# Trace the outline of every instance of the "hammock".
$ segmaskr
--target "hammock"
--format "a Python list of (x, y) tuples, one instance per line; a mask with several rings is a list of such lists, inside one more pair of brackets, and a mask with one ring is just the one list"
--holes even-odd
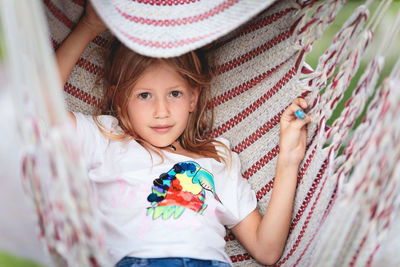
[[(372, 0), (357, 8), (333, 39), (332, 43), (321, 57), (314, 71), (304, 61), (314, 42), (320, 38), (325, 28), (331, 23), (344, 3), (338, 0), (317, 1), (283, 0), (258, 6), (259, 10), (248, 17), (249, 21), (218, 38), (208, 53), (214, 68), (218, 74), (212, 86), (213, 96), (210, 105), (214, 106), (216, 118), (210, 137), (224, 136), (231, 141), (233, 151), (239, 154), (242, 164), (242, 174), (249, 181), (256, 193), (260, 212), (265, 213), (273, 186), (276, 159), (279, 152), (279, 119), (284, 109), (299, 95), (310, 99), (313, 122), (309, 127), (306, 155), (299, 169), (298, 184), (289, 236), (283, 255), (275, 266), (370, 266), (395, 218), (400, 212), (400, 120), (400, 59), (379, 88), (375, 89), (388, 50), (400, 26), (400, 15), (393, 27), (388, 29), (375, 57), (369, 63), (340, 116), (328, 127), (327, 122), (356, 72), (363, 54), (372, 41), (372, 34), (391, 2), (383, 0), (369, 20), (368, 8)], [(15, 105), (22, 107), (18, 115), (21, 137), (26, 144), (26, 152), (22, 164), (25, 189), (32, 199), (38, 216), (39, 236), (60, 266), (65, 261), (72, 266), (109, 266), (100, 226), (96, 217), (83, 166), (76, 148), (71, 145), (73, 136), (65, 118), (64, 106), (45, 29), (44, 12), (48, 21), (53, 48), (57, 48), (78, 20), (83, 10), (83, 1), (75, 0), (65, 1), (43, 0), (44, 13), (36, 1), (16, 1), (1, 5), (3, 23), (10, 71), (13, 76)], [(64, 97), (68, 109), (90, 114), (99, 103), (101, 92), (92, 90), (98, 75), (102, 73), (100, 53), (109, 47), (110, 33), (106, 32), (95, 38), (78, 62), (64, 88)], [(232, 234), (228, 232), (226, 248), (234, 266), (260, 266), (242, 247)], [(370, 98), (373, 98), (363, 121), (354, 131), (350, 131)], [(183, 52), (171, 49), (163, 52), (173, 55)], [(39, 116), (46, 119), (41, 123), (36, 120)], [(52, 99), (52, 103), (45, 103), (46, 97)]]

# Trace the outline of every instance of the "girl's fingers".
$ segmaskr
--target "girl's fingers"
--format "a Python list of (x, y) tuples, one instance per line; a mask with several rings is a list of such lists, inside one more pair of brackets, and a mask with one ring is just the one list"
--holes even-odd
[(302, 128), (303, 127), (308, 124), (311, 120), (310, 116), (309, 116), (305, 114), (305, 118), (304, 119), (300, 119), (296, 117), (296, 120), (295, 120), (291, 122), (292, 126), (298, 129)]
[(295, 104), (300, 107), (304, 109), (306, 109), (308, 106), (308, 101), (302, 98), (297, 98), (291, 103), (294, 104)]
[(301, 118), (305, 115), (304, 110), (305, 109), (308, 107), (307, 101), (301, 98), (296, 98), (292, 103), (285, 111), (283, 114), (283, 117), (289, 120), (293, 120), (297, 118)]
[(292, 103), (285, 111), (282, 115), (281, 122), (284, 124), (280, 126), (286, 127), (290, 125), (292, 127), (299, 129), (308, 124), (311, 120), (310, 116), (307, 115), (304, 111), (308, 106), (308, 104), (306, 100), (301, 98), (296, 98)]

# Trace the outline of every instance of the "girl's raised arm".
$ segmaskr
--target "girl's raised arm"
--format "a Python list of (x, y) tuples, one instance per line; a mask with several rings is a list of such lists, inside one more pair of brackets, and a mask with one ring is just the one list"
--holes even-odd
[[(76, 26), (56, 51), (56, 58), (60, 76), (61, 81), (63, 86), (65, 84), (73, 68), (88, 45), (95, 37), (106, 29), (105, 25), (96, 13), (93, 8), (89, 1), (87, 1), (85, 12), (83, 16), (80, 20)], [(71, 116), (75, 122), (75, 117), (71, 115)]]
[(310, 122), (309, 115), (303, 120), (296, 118), (295, 113), (299, 108), (307, 108), (307, 102), (303, 99), (297, 97), (293, 102), (285, 111), (282, 115), (280, 125), (280, 152), (278, 158), (272, 194), (266, 211), (263, 218), (257, 210), (251, 213), (237, 225), (232, 228), (232, 232), (241, 243), (258, 262), (268, 265), (272, 265), (278, 261), (281, 256), (288, 236), (297, 182), (298, 169), (299, 165), (305, 154), (306, 138), (306, 124)]
[(73, 68), (87, 46), (95, 37), (106, 29), (105, 25), (98, 16), (95, 12), (92, 6), (88, 0), (85, 13), (76, 26), (56, 51), (56, 57), (60, 75), (62, 84), (65, 84)]

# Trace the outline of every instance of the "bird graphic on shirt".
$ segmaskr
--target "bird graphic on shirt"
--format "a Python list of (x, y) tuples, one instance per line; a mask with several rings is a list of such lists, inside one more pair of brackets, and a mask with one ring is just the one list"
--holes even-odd
[(213, 177), (211, 173), (203, 168), (195, 162), (189, 161), (185, 162), (181, 162), (176, 164), (166, 173), (161, 174), (158, 178), (153, 181), (152, 192), (146, 199), (153, 205), (147, 208), (147, 215), (153, 214), (152, 218), (156, 219), (160, 217), (164, 219), (169, 219), (172, 215), (176, 219), (180, 217), (186, 208), (188, 208), (200, 214), (202, 214), (207, 207), (205, 203), (206, 194), (206, 190), (211, 192), (216, 200), (221, 202), (215, 191), (215, 186)]

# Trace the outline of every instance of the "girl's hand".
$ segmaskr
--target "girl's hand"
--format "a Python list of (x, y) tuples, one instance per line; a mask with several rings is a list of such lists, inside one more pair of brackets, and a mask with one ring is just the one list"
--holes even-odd
[(304, 157), (306, 143), (307, 125), (310, 121), (310, 116), (306, 116), (305, 120), (300, 120), (295, 114), (296, 111), (300, 109), (306, 109), (308, 105), (307, 101), (301, 98), (296, 98), (288, 108), (284, 112), (281, 117), (280, 124), (280, 141), (279, 139), (280, 151), (279, 158), (287, 164), (299, 165), (301, 161)]
[(85, 13), (84, 14), (80, 21), (81, 22), (87, 27), (96, 35), (100, 34), (101, 33), (106, 30), (106, 26), (94, 9), (92, 5), (89, 0), (87, 0), (86, 3)]

